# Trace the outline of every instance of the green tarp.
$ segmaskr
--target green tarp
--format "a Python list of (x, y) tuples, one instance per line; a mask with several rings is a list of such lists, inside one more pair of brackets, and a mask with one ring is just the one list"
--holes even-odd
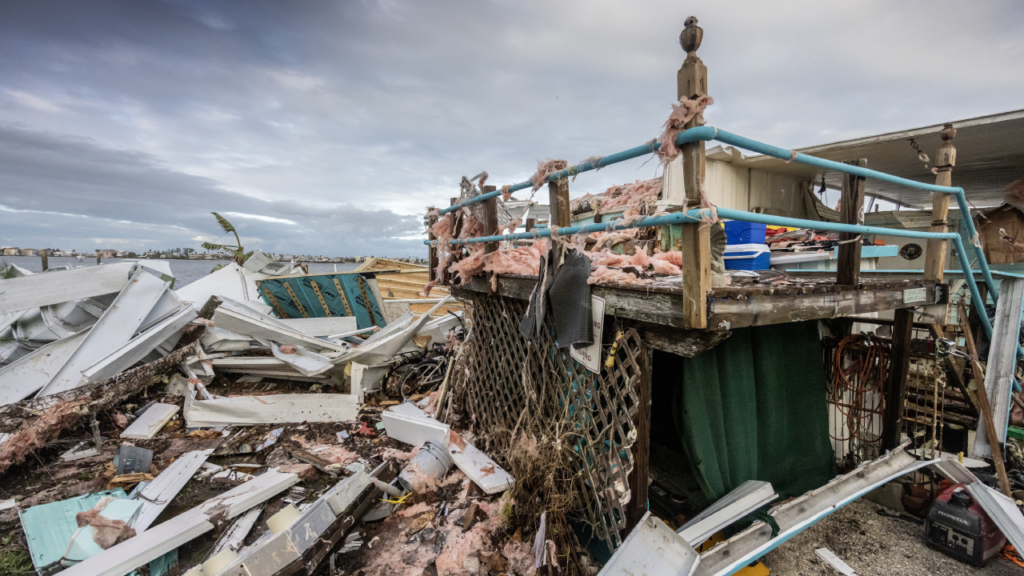
[(682, 450), (701, 492), (689, 495), (694, 502), (714, 502), (747, 480), (768, 480), (781, 497), (797, 496), (824, 484), (836, 474), (833, 450), (829, 442), (825, 376), (816, 321), (736, 329), (728, 340), (694, 359), (659, 352), (655, 354), (654, 371), (655, 401), (664, 400), (669, 406), (654, 407), (655, 411), (671, 417), (680, 441), (668, 443)]

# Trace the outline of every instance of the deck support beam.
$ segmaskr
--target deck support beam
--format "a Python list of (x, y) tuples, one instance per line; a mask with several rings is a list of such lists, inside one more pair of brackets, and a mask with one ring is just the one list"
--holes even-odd
[(892, 349), (890, 373), (890, 380), (885, 395), (882, 435), (882, 451), (894, 450), (899, 445), (902, 417), (908, 389), (907, 383), (913, 328), (913, 308), (895, 309), (894, 323), (892, 335)]
[[(839, 247), (836, 284), (847, 286), (855, 286), (859, 284), (862, 235), (846, 232), (840, 232), (839, 238), (842, 243)], [(849, 174), (844, 174), (840, 210), (840, 222), (845, 224), (864, 225), (864, 215), (865, 178)], [(867, 160), (863, 158), (856, 160), (850, 160), (843, 163), (865, 168), (867, 164)]]

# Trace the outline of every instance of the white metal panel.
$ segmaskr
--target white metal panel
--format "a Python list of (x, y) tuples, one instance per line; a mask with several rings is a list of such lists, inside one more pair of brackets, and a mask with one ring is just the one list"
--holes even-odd
[(728, 526), (762, 506), (778, 497), (770, 483), (763, 481), (750, 480), (745, 482), (702, 512), (676, 531), (692, 546), (699, 546), (713, 534)]
[(151, 439), (169, 422), (180, 408), (176, 405), (158, 403), (151, 406), (134, 422), (120, 434), (120, 438), (127, 439)]
[(209, 517), (216, 514), (228, 519), (232, 518), (299, 482), (298, 475), (270, 471), (219, 496), (210, 499), (200, 505), (132, 538), (118, 544), (62, 572), (62, 576), (122, 576), (215, 528)]
[(641, 520), (601, 570), (598, 576), (686, 576), (693, 573), (698, 567), (701, 560), (700, 555), (680, 536), (674, 532), (662, 521), (646, 512)]
[(460, 439), (462, 447), (455, 442), (449, 442), (448, 451), (455, 465), (487, 494), (493, 494), (502, 492), (514, 486), (515, 480), (513, 476), (502, 468), (488, 456), (471, 444)]
[(132, 273), (133, 265), (125, 263), (78, 268), (64, 271), (0, 280), (0, 313), (21, 311), (74, 300), (119, 292), (125, 287)]
[(801, 180), (794, 177), (752, 169), (750, 173), (750, 189), (748, 211), (759, 209), (767, 213), (798, 218), (806, 218), (806, 211)]
[(96, 323), (83, 342), (53, 378), (36, 396), (41, 396), (54, 394), (78, 387), (87, 382), (82, 372), (130, 340), (166, 289), (166, 283), (137, 267), (131, 279), (104, 314)]
[(311, 337), (284, 324), (278, 319), (261, 314), (236, 302), (225, 299), (223, 304), (216, 309), (213, 319), (215, 326), (235, 333), (259, 339), (269, 340), (285, 344), (302, 345), (317, 350), (346, 351), (347, 347), (343, 345)]
[(195, 474), (213, 451), (212, 449), (188, 452), (177, 459), (141, 490), (137, 497), (144, 503), (135, 522), (134, 527), (137, 533), (145, 532), (176, 496), (184, 486)]
[(301, 346), (294, 345), (295, 353), (287, 353), (282, 351), (280, 346), (272, 342), (272, 352), (275, 358), (282, 361), (296, 370), (306, 376), (314, 376), (322, 374), (331, 369), (334, 365), (329, 358), (307, 350)]
[(359, 405), (355, 396), (346, 394), (278, 394), (262, 396), (246, 396), (230, 398), (218, 398), (211, 400), (186, 400), (185, 415), (188, 427), (212, 427), (226, 425), (244, 425), (313, 422), (338, 422), (355, 420), (358, 415)]
[(720, 207), (746, 211), (749, 207), (750, 170), (746, 167), (736, 166), (728, 162), (710, 160), (706, 161), (706, 192), (711, 203)]
[(449, 426), (432, 418), (425, 418), (414, 416), (410, 416), (390, 411), (383, 411), (381, 417), (386, 431), (389, 437), (417, 447), (422, 446), (425, 442), (430, 441), (441, 446), (447, 446), (449, 441)]
[(1024, 517), (1014, 501), (998, 491), (992, 489), (980, 482), (976, 482), (968, 485), (967, 489), (970, 494), (984, 510), (1010, 542), (1018, 550), (1024, 550)]
[(91, 328), (49, 344), (19, 359), (15, 362), (0, 369), (0, 405), (5, 405), (20, 401), (30, 396), (48, 383), (52, 375), (60, 369), (78, 348)]
[(175, 333), (180, 331), (190, 322), (198, 316), (191, 304), (186, 304), (184, 308), (134, 338), (118, 348), (82, 372), (87, 382), (98, 382), (116, 375), (126, 370), (146, 356)]
[(358, 329), (357, 320), (355, 317), (325, 317), (323, 318), (299, 318), (279, 319), (279, 321), (292, 328), (307, 335), (314, 337), (324, 337), (336, 334), (345, 333)]
[[(990, 406), (997, 439), (1000, 444), (1005, 443), (1013, 381), (1015, 377), (1016, 357), (1022, 314), (1024, 310), (1024, 279), (1003, 278), (999, 288), (1000, 296), (997, 305), (989, 354), (986, 365), (985, 376), (985, 386)], [(991, 457), (992, 449), (989, 443), (983, 419), (979, 419), (974, 449), (974, 457), (987, 458)]]

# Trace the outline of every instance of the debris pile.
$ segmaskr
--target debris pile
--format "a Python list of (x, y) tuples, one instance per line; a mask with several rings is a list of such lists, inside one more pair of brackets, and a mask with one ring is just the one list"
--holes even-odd
[[(9, 535), (0, 550), (3, 560), (47, 574), (123, 576), (137, 569), (152, 576), (186, 573), (195, 576), (310, 573), (421, 573), (428, 565), (442, 574), (478, 574), (481, 566), (523, 574), (536, 572), (531, 546), (512, 537), (511, 502), (512, 475), (475, 445), (453, 405), (452, 374), (471, 323), (461, 312), (437, 313), (450, 300), (446, 297), (425, 313), (405, 312), (379, 326), (359, 326), (355, 316), (283, 319), (260, 296), (259, 282), (300, 272), (256, 253), (242, 266), (232, 263), (177, 291), (170, 268), (163, 262), (125, 262), (18, 276), (0, 283), (3, 320), (0, 426), (0, 531)], [(376, 293), (372, 273), (364, 281)]]

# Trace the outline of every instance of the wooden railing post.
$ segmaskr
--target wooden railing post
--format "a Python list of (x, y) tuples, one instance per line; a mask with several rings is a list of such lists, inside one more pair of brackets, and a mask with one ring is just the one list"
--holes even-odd
[[(941, 186), (951, 186), (951, 172), (955, 164), (956, 150), (952, 142), (957, 130), (952, 125), (947, 123), (939, 134), (943, 142), (934, 159), (933, 165), (937, 170), (935, 184)], [(938, 282), (942, 282), (947, 248), (947, 241), (942, 239), (931, 239), (927, 241), (925, 271), (925, 279)], [(933, 208), (931, 232), (948, 232), (948, 213), (950, 201), (950, 194), (933, 192)], [(971, 218), (970, 214), (961, 214), (961, 218)]]
[[(433, 282), (438, 279), (436, 268), (438, 264), (438, 246), (432, 243), (437, 240), (433, 232), (433, 227), (440, 218), (436, 215), (428, 215), (428, 240), (432, 242), (429, 246), (428, 251), (428, 281)], [(433, 207), (428, 207), (428, 214), (436, 209)]]
[[(859, 279), (861, 252), (861, 240), (858, 234), (842, 232), (838, 235), (841, 242), (845, 242), (839, 246), (836, 284), (844, 286), (855, 286), (859, 284)], [(840, 210), (840, 223), (863, 225), (863, 208), (865, 192), (865, 178), (849, 174), (844, 174)], [(846, 161), (843, 163), (866, 168), (868, 160), (863, 159)]]
[(888, 387), (885, 391), (881, 450), (886, 451), (894, 449), (899, 445), (902, 419), (907, 396), (907, 385), (913, 328), (914, 308), (902, 308), (894, 311), (894, 325), (892, 333), (892, 351)]
[[(571, 219), (571, 214), (569, 196), (569, 184), (567, 179), (561, 179), (557, 181), (548, 183), (549, 194), (550, 212), (549, 227), (566, 227), (570, 225)], [(563, 160), (554, 161), (553, 170), (562, 170), (568, 167), (567, 161)]]
[[(685, 320), (688, 328), (707, 329), (707, 293), (711, 290), (710, 253), (710, 230), (707, 224), (696, 223), (681, 225), (681, 239), (684, 309)], [(677, 75), (677, 92), (679, 98), (696, 98), (707, 94), (707, 69), (697, 55), (697, 50), (701, 44), (703, 32), (698, 26), (696, 17), (689, 17), (680, 36), (680, 43), (687, 56)], [(687, 209), (700, 206), (706, 170), (705, 145), (704, 140), (682, 145), (682, 152)], [(703, 124), (702, 115), (698, 115), (685, 125), (686, 129)]]
[(41, 264), (42, 271), (45, 272), (48, 270), (48, 250), (44, 248), (40, 250)]
[[(485, 236), (492, 236), (497, 234), (498, 230), (497, 201), (497, 196), (484, 201), (484, 222)], [(485, 253), (497, 252), (498, 248), (498, 242), (489, 242), (485, 244)], [(496, 191), (496, 186), (486, 185), (481, 188), (482, 193), (487, 193)]]

